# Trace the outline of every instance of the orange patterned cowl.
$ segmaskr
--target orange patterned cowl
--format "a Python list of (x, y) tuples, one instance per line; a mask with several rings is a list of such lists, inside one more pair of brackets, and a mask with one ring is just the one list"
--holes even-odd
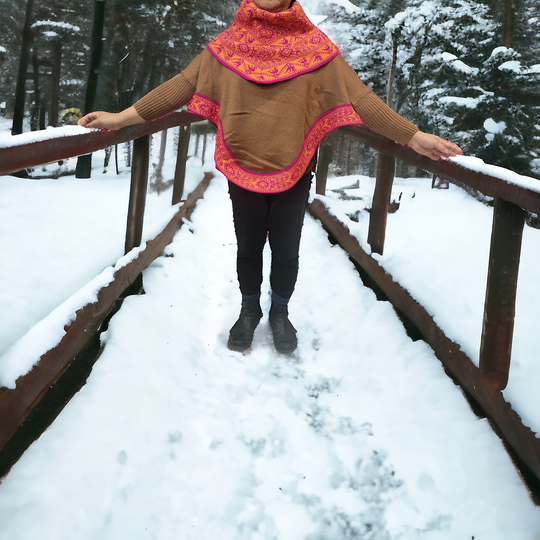
[(208, 44), (208, 49), (218, 61), (244, 78), (259, 83), (268, 84), (286, 80), (316, 69), (327, 63), (339, 54), (339, 50), (324, 33), (309, 20), (298, 2), (293, 3), (292, 7), (284, 12), (272, 13), (261, 9), (251, 0), (243, 0), (236, 14), (233, 25)]
[[(338, 49), (327, 36), (310, 22), (299, 3), (295, 2), (291, 8), (283, 12), (273, 13), (261, 9), (251, 0), (243, 0), (239, 8), (233, 25), (214, 40), (207, 47), (211, 55), (224, 66), (248, 81), (268, 85), (293, 79), (298, 76), (315, 70), (329, 63), (340, 54)], [(222, 108), (218, 101), (197, 91), (188, 104), (188, 111), (199, 115), (213, 122), (218, 128), (215, 151), (215, 166), (232, 182), (245, 189), (260, 193), (276, 193), (288, 190), (302, 177), (311, 163), (320, 143), (327, 134), (342, 126), (357, 124), (362, 124), (362, 120), (350, 103), (338, 101), (331, 110), (321, 110), (321, 114), (303, 135), (302, 147), (295, 160), (284, 170), (266, 173), (250, 171), (240, 165), (227, 144), (225, 130), (221, 116)], [(277, 118), (275, 129), (268, 129), (269, 133), (279, 133), (279, 116), (272, 115)]]

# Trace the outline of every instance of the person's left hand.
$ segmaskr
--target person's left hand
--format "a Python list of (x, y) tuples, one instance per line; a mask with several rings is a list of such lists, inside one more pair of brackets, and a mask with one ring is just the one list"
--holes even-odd
[(417, 152), (428, 157), (433, 160), (438, 160), (441, 158), (446, 158), (464, 154), (462, 150), (455, 144), (437, 136), (418, 131), (412, 138), (407, 145)]

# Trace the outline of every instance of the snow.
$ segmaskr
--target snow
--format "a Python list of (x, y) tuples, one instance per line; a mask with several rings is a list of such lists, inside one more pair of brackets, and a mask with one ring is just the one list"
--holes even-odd
[(64, 126), (56, 128), (50, 127), (44, 130), (30, 131), (17, 135), (11, 135), (4, 132), (0, 134), (0, 148), (10, 147), (57, 138), (84, 134), (88, 134), (89, 130), (86, 128), (76, 125), (78, 126)]
[(451, 65), (455, 70), (468, 74), (473, 74), (478, 72), (478, 68), (473, 68), (469, 66), (452, 54), (451, 53), (443, 52), (441, 56), (443, 60)]
[(481, 101), (485, 98), (484, 94), (476, 98), (468, 97), (446, 96), (440, 97), (439, 101), (446, 103), (451, 103), (471, 109), (473, 109), (477, 107), (480, 101)]
[[(410, 340), (389, 303), (377, 301), (340, 248), (332, 246), (320, 225), (307, 215), (301, 247), (299, 281), (289, 309), (299, 336), (299, 350), (289, 357), (274, 352), (266, 314), (257, 329), (252, 350), (244, 356), (226, 349), (227, 334), (238, 313), (240, 300), (235, 273), (235, 240), (225, 179), (217, 176), (187, 225), (144, 274), (145, 295), (129, 297), (110, 323), (103, 352), (88, 381), (53, 424), (25, 454), (0, 485), (0, 540), (113, 539), (291, 539), (456, 540), (538, 540), (540, 509), (533, 505), (503, 446), (486, 421), (476, 418), (425, 342)], [(10, 313), (26, 294), (30, 300), (23, 319), (43, 301), (35, 293), (57, 281), (72, 299), (61, 305), (57, 327), (113, 273), (110, 265), (121, 256), (129, 176), (102, 175), (100, 153), (94, 159), (94, 179), (37, 181), (1, 177), (0, 224), (10, 231), (0, 264), (3, 284), (18, 291), (2, 319), (8, 328), (14, 318)], [(387, 245), (381, 262), (436, 314), (436, 320), (474, 356), (483, 300), (491, 211), (457, 188), (430, 190), (430, 179), (396, 179), (393, 198), (403, 192), (400, 210), (389, 216)], [(513, 363), (509, 390), (533, 428), (538, 407), (534, 353), (539, 345), (532, 314), (540, 299), (534, 271), (539, 266), (538, 231), (526, 229)], [(326, 201), (364, 243), (373, 179), (355, 176), (330, 180)], [(147, 239), (171, 216), (170, 192), (149, 196)], [(63, 282), (66, 275), (82, 273), (90, 260), (105, 258), (110, 261), (86, 287)], [(198, 158), (189, 162), (187, 184), (190, 190), (203, 175)], [(266, 249), (262, 304), (265, 315), (269, 307), (269, 253)], [(345, 214), (360, 210), (359, 223), (348, 220)], [(340, 200), (339, 189), (352, 197)]]
[(521, 175), (504, 168), (488, 164), (479, 158), (471, 156), (457, 156), (450, 159), (466, 168), (492, 176), (503, 180), (509, 183), (513, 184), (532, 190), (536, 192), (540, 192), (540, 180), (534, 178)]
[(505, 62), (498, 67), (499, 70), (504, 71), (511, 71), (517, 73), (521, 73), (521, 62), (516, 60), (512, 60), (514, 61), (509, 61)]
[[(329, 0), (326, 4), (333, 4), (344, 8), (348, 14), (353, 14), (358, 13), (362, 10), (361, 9), (348, 0)], [(304, 6), (305, 2), (302, 2), (302, 6)]]
[(85, 81), (84, 81), (80, 79), (70, 79), (68, 80), (61, 80), (60, 83), (61, 86), (77, 85), (81, 85), (81, 86), (85, 84)]
[(43, 27), (41, 26), (60, 28), (65, 30), (69, 30), (75, 32), (80, 32), (80, 27), (64, 22), (47, 20), (41, 20), (43, 21), (38, 21), (33, 24), (31, 28)]
[(325, 11), (329, 5), (339, 6), (346, 10), (347, 14), (355, 14), (361, 12), (361, 9), (348, 0), (329, 0), (324, 2), (320, 0), (301, 0), (301, 5), (306, 14), (313, 23), (317, 25), (326, 19), (327, 15), (320, 13)]
[(507, 127), (505, 122), (503, 121), (499, 122), (495, 122), (493, 119), (490, 118), (486, 120), (485, 121), (483, 125), (484, 129), (490, 133), (497, 134), (503, 133), (506, 128)]
[(7, 52), (7, 49), (2, 46), (0, 46), (0, 52), (4, 52), (3, 53)]
[[(18, 340), (3, 354), (0, 366), (0, 385), (11, 389), (15, 388), (18, 377), (26, 374), (34, 367), (42, 354), (58, 345), (66, 333), (65, 327), (75, 320), (77, 310), (86, 305), (97, 301), (99, 290), (110, 284), (114, 280), (115, 272), (134, 260), (146, 248), (146, 241), (119, 259), (115, 265), (108, 267), (29, 330), (22, 338)], [(152, 239), (160, 233), (178, 209), (179, 205), (175, 205), (168, 213), (156, 220), (150, 229), (145, 231), (148, 239)]]
[(498, 46), (500, 47), (496, 47), (492, 52), (490, 56), (490, 58), (493, 58), (497, 56), (502, 54), (506, 54), (513, 50), (503, 46)]

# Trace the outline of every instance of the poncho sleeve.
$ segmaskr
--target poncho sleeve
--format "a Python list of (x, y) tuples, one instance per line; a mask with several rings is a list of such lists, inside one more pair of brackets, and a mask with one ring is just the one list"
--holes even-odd
[(201, 54), (192, 61), (186, 69), (174, 77), (157, 87), (135, 103), (134, 106), (138, 114), (146, 121), (158, 118), (181, 107), (189, 102), (195, 93), (196, 85), (196, 78), (198, 73)]
[(402, 117), (398, 114), (385, 103), (372, 91), (364, 84), (350, 65), (349, 65), (341, 58), (342, 68), (351, 103), (354, 109), (362, 119), (365, 125), (402, 145), (406, 145), (418, 130), (415, 125)]

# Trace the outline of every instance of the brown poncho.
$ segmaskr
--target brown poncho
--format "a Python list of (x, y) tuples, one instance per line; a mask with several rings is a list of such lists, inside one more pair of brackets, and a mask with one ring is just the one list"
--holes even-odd
[(218, 129), (215, 154), (216, 167), (231, 181), (248, 190), (264, 193), (274, 193), (287, 190), (295, 184), (308, 168), (320, 142), (328, 133), (342, 126), (364, 123), (401, 144), (407, 144), (418, 128), (395, 113), (367, 88), (339, 54), (337, 47), (309, 21), (298, 2), (285, 12), (272, 13), (259, 9), (252, 0), (243, 0), (232, 26), (215, 39), (184, 71), (145, 96), (135, 104), (136, 111), (146, 120), (156, 118), (187, 103), (189, 111), (199, 114), (216, 124)]

